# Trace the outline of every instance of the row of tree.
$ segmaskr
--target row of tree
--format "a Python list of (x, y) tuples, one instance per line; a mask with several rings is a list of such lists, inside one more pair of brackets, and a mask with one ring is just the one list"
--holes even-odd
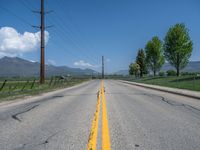
[(188, 63), (191, 55), (192, 54), (193, 44), (190, 38), (188, 30), (185, 25), (186, 24), (180, 23), (182, 24), (175, 24), (174, 26), (170, 27), (164, 39), (164, 42), (160, 40), (157, 36), (155, 36), (149, 41), (147, 43), (144, 49), (139, 49), (137, 55), (135, 63), (131, 63), (129, 66), (129, 71), (130, 75), (141, 76), (142, 78), (143, 74), (147, 74), (149, 70), (151, 70), (155, 76), (158, 71), (160, 71), (161, 68), (165, 61), (169, 62), (171, 65), (175, 67), (176, 71), (176, 75), (179, 76), (180, 72), (180, 70), (184, 68)]

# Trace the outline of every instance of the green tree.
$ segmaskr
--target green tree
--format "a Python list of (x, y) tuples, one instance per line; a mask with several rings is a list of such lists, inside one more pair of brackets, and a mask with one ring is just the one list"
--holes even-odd
[(161, 40), (156, 36), (155, 36), (149, 41), (148, 41), (145, 47), (146, 57), (146, 62), (149, 68), (153, 71), (155, 77), (157, 70), (158, 72), (164, 63), (163, 48)]
[(164, 46), (164, 55), (166, 59), (170, 64), (176, 68), (176, 74), (178, 77), (180, 73), (180, 69), (182, 69), (187, 65), (192, 52), (193, 46), (193, 44), (191, 40), (189, 35), (188, 30), (185, 25), (186, 24), (177, 24), (173, 26), (172, 26), (167, 33), (165, 38), (164, 41), (165, 41)]
[(139, 49), (138, 52), (136, 59), (136, 63), (140, 66), (140, 77), (143, 77), (143, 74), (147, 73), (147, 71), (145, 59), (145, 53), (143, 49)]
[(167, 72), (167, 76), (176, 76), (176, 71), (172, 70), (168, 70)]
[(135, 75), (137, 77), (138, 76), (140, 72), (140, 68), (139, 64), (135, 63), (131, 63), (129, 66), (129, 74), (131, 75)]

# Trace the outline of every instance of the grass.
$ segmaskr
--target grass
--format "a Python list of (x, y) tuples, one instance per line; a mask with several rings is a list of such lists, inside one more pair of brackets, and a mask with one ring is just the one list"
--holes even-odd
[(125, 78), (125, 80), (127, 80), (142, 83), (156, 85), (169, 87), (182, 89), (186, 89), (196, 91), (200, 91), (200, 77), (188, 76), (182, 76), (178, 77), (146, 77), (138, 79), (134, 78)]
[(70, 81), (64, 80), (60, 80), (56, 79), (54, 80), (47, 80), (46, 79), (45, 84), (40, 85), (38, 81), (31, 80), (23, 81), (7, 81), (5, 85), (1, 90), (1, 88), (4, 82), (5, 81), (0, 82), (0, 102), (4, 101), (11, 100), (18, 98), (20, 98), (31, 95), (37, 95), (41, 93), (42, 93), (59, 89), (73, 86), (81, 83), (88, 80), (89, 79), (71, 79)]

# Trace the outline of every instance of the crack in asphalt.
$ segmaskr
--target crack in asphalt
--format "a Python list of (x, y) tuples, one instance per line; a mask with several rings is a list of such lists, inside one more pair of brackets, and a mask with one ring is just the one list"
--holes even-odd
[(47, 137), (44, 141), (38, 144), (33, 145), (35, 144), (31, 145), (30, 144), (32, 143), (28, 143), (22, 144), (24, 145), (20, 148), (14, 149), (15, 150), (22, 150), (29, 147), (30, 148), (31, 147), (35, 147), (48, 144), (53, 137), (62, 132), (68, 129), (63, 129), (61, 130), (56, 132)]
[(159, 98), (164, 102), (170, 105), (175, 106), (183, 106), (186, 104), (179, 103), (172, 101), (166, 99), (165, 97), (157, 95), (144, 93), (139, 94), (141, 93), (137, 94), (138, 95), (143, 95), (153, 97), (158, 97)]
[(27, 144), (23, 144), (21, 147), (13, 149), (14, 150), (23, 150)]
[(89, 96), (96, 95), (96, 93), (86, 93), (84, 94), (68, 94), (64, 95), (65, 97), (69, 96), (73, 96), (71, 97), (76, 96)]
[(51, 99), (60, 98), (65, 97), (62, 95), (54, 95), (56, 96), (52, 96)]
[(53, 134), (52, 134), (46, 138), (47, 139), (42, 142), (34, 146), (40, 146), (41, 145), (48, 144), (51, 138), (52, 138), (61, 132), (67, 129), (63, 129), (63, 130), (58, 131)]
[(22, 121), (17, 117), (17, 116), (30, 111), (35, 108), (39, 106), (39, 104), (38, 104), (36, 105), (35, 105), (28, 109), (21, 112), (15, 114), (11, 116), (12, 118), (20, 122)]
[[(200, 112), (200, 109), (197, 108), (190, 105), (176, 102), (172, 101), (166, 99), (165, 97), (152, 94), (142, 93), (143, 94), (139, 93), (136, 95), (142, 95), (154, 97), (160, 97), (162, 101), (172, 106), (177, 106), (186, 107), (184, 108), (188, 109), (193, 112), (197, 114), (197, 110), (198, 112), (198, 116)], [(119, 94), (118, 92), (117, 94)], [(135, 92), (134, 94), (136, 94)]]
[(190, 105), (185, 104), (172, 101), (166, 99), (165, 97), (157, 95), (144, 93), (130, 93), (116, 92), (109, 92), (106, 94), (113, 95), (143, 95), (153, 97), (157, 97), (161, 98), (162, 101), (172, 106), (175, 106), (180, 107), (178, 106), (182, 107), (186, 107), (185, 108), (190, 110), (195, 113), (197, 112), (195, 111), (198, 111), (198, 115), (199, 115), (200, 109), (197, 108)]
[(153, 97), (157, 97), (161, 98), (162, 101), (172, 106), (178, 106), (185, 107), (187, 109), (191, 110), (193, 113), (194, 111), (193, 110), (195, 110), (199, 112), (200, 112), (200, 109), (197, 108), (190, 105), (176, 102), (168, 100), (164, 97), (162, 96), (152, 94), (142, 93), (143, 94), (138, 94), (141, 95), (149, 96)]

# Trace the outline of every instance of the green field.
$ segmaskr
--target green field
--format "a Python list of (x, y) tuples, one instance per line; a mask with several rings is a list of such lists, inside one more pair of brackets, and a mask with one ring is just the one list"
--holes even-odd
[(45, 84), (40, 85), (38, 80), (31, 79), (26, 81), (5, 81), (5, 80), (0, 82), (0, 101), (10, 100), (14, 99), (19, 98), (30, 95), (36, 95), (45, 92), (52, 91), (57, 89), (69, 87), (83, 82), (89, 80), (86, 78), (71, 78), (70, 80), (53, 78), (48, 80), (47, 81), (46, 79)]
[(200, 91), (200, 77), (198, 76), (182, 76), (178, 77), (148, 77), (140, 78), (136, 79), (135, 77), (122, 78), (125, 80), (137, 82), (142, 83), (156, 85), (164, 86), (169, 87), (184, 89), (192, 90), (196, 91)]

